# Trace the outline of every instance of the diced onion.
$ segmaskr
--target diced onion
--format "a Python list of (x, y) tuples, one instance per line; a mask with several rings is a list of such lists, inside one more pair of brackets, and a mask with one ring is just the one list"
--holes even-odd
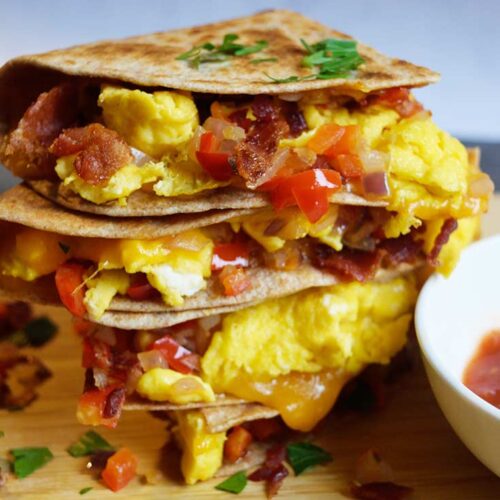
[(389, 158), (388, 154), (373, 150), (367, 151), (362, 151), (358, 154), (363, 165), (364, 170), (367, 174), (386, 170)]
[(93, 368), (93, 374), (95, 386), (99, 389), (103, 389), (107, 387), (109, 379), (105, 371), (105, 370), (98, 368)]
[(188, 155), (191, 160), (197, 162), (196, 152), (199, 150), (200, 143), (200, 139), (203, 133), (207, 132), (206, 131), (203, 127), (199, 126), (196, 130), (188, 145)]
[(224, 128), (222, 132), (223, 137), (228, 140), (235, 141), (240, 141), (244, 139), (246, 134), (245, 135), (245, 131), (242, 127), (229, 125)]
[(209, 117), (203, 124), (204, 128), (208, 131), (210, 131), (214, 134), (218, 141), (222, 141), (224, 139), (223, 132), (226, 127), (228, 127), (228, 123), (227, 121), (212, 117)]
[(302, 147), (298, 148), (295, 148), (294, 151), (301, 160), (307, 164), (312, 166), (315, 163), (317, 156), (315, 152), (308, 148)]
[(153, 161), (153, 158), (147, 154), (135, 148), (131, 147), (131, 151), (134, 158), (134, 163), (139, 166), (142, 166), (149, 162)]
[(156, 350), (150, 350), (138, 354), (138, 358), (141, 365), (142, 369), (146, 372), (155, 368), (168, 368), (168, 363), (165, 358), (160, 351)]
[(199, 325), (204, 329), (208, 331), (210, 331), (215, 327), (219, 325), (221, 321), (221, 316), (218, 314), (214, 315), (212, 315), (200, 318), (198, 321)]
[(355, 479), (359, 484), (393, 482), (394, 478), (394, 474), (391, 467), (375, 450), (369, 449), (358, 458), (355, 469)]
[(138, 382), (143, 373), (142, 367), (138, 364), (135, 364), (132, 368), (128, 370), (127, 374), (127, 378), (125, 386), (125, 390), (127, 395), (131, 395), (135, 392)]
[(362, 181), (364, 193), (370, 195), (374, 195), (378, 197), (387, 197), (390, 193), (387, 176), (386, 172), (380, 171), (369, 173), (363, 176)]
[(272, 162), (269, 168), (265, 174), (260, 177), (258, 181), (255, 182), (255, 188), (263, 184), (273, 178), (278, 171), (283, 167), (289, 156), (292, 151), (288, 148), (279, 148), (275, 154), (273, 158)]
[(292, 102), (296, 102), (300, 100), (302, 96), (302, 94), (298, 93), (287, 93), (285, 94), (280, 94), (278, 97), (283, 100), (285, 101)]

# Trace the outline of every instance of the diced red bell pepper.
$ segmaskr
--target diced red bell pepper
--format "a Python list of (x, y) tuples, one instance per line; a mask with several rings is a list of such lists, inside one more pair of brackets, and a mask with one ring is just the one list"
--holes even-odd
[(263, 185), (261, 189), (265, 191), (269, 191), (271, 196), (271, 201), (274, 207), (278, 211), (288, 206), (297, 205), (312, 223), (316, 222), (327, 212), (329, 203), (329, 196), (340, 188), (342, 184), (341, 178), (339, 173), (333, 170), (323, 169), (311, 169), (288, 177), (278, 177)]
[(232, 169), (229, 162), (229, 153), (217, 151), (218, 145), (215, 135), (211, 132), (206, 132), (201, 135), (199, 149), (196, 153), (197, 160), (205, 171), (214, 179), (220, 181), (226, 181), (230, 179), (232, 175)]
[[(161, 352), (165, 358), (170, 368), (184, 374), (189, 374), (193, 372), (192, 365), (190, 361), (192, 352), (182, 346), (178, 343), (169, 335), (166, 335), (158, 339), (148, 346), (148, 350), (157, 350)], [(185, 361), (184, 358), (188, 358)]]
[(127, 295), (134, 300), (145, 300), (150, 299), (154, 297), (160, 293), (151, 285), (147, 279), (147, 276), (143, 273), (137, 273), (132, 277), (132, 282), (127, 291)]
[(345, 132), (345, 127), (333, 123), (329, 123), (321, 126), (311, 139), (307, 142), (307, 147), (318, 154), (322, 154), (339, 141)]
[(108, 459), (105, 467), (101, 475), (103, 481), (108, 488), (115, 492), (120, 490), (123, 488), (135, 477), (138, 464), (138, 458), (127, 448), (125, 447), (120, 449), (110, 457)]
[(101, 425), (110, 428), (115, 428), (118, 422), (121, 411), (112, 417), (106, 419), (103, 415), (109, 395), (118, 388), (114, 385), (103, 389), (92, 389), (83, 393), (79, 399), (77, 410), (77, 416), (78, 422), (84, 425), (98, 426)]
[(344, 127), (343, 128), (343, 132), (339, 139), (327, 149), (323, 153), (330, 159), (342, 154), (356, 154), (359, 150), (361, 138), (361, 133), (359, 125), (349, 125)]
[(225, 266), (230, 265), (244, 267), (248, 267), (249, 263), (249, 250), (247, 246), (239, 242), (233, 242), (231, 243), (222, 243), (215, 246), (212, 259), (212, 266), (211, 264), (212, 271), (217, 271), (223, 269)]
[(227, 296), (233, 296), (241, 293), (250, 288), (252, 284), (245, 270), (239, 267), (229, 265), (223, 268), (219, 275), (219, 279), (224, 289), (224, 294)]
[(86, 270), (85, 266), (76, 262), (65, 262), (58, 267), (55, 274), (55, 283), (60, 298), (65, 307), (73, 314), (78, 317), (83, 317), (86, 313), (86, 308), (84, 303), (85, 287), (81, 285), (84, 281), (84, 277)]
[(227, 439), (224, 444), (224, 455), (230, 463), (234, 463), (246, 454), (253, 439), (251, 433), (243, 427), (239, 426), (235, 426), (228, 434)]
[(358, 155), (352, 154), (341, 154), (330, 160), (330, 163), (344, 178), (349, 179), (359, 178), (363, 176), (364, 170), (361, 160)]

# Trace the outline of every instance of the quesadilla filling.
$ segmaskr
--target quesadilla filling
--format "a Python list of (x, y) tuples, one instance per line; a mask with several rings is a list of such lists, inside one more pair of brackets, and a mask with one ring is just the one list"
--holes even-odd
[(162, 90), (152, 92), (104, 84), (97, 88), (64, 83), (42, 94), (26, 112), (15, 129), (6, 136), (0, 149), (0, 158), (15, 174), (28, 179), (59, 178), (69, 189), (93, 203), (101, 204), (114, 200), (123, 205), (133, 191), (146, 190), (162, 197), (192, 195), (228, 185), (266, 193), (277, 213), (288, 207), (296, 207), (313, 224), (328, 212), (329, 203), (345, 193), (382, 206), (399, 215), (388, 233), (406, 232), (436, 217), (467, 217), (483, 212), (492, 187), (486, 175), (469, 166), (464, 146), (436, 126), (429, 115), (406, 88), (395, 88), (374, 92), (357, 98), (333, 96), (327, 91), (312, 91), (295, 95), (221, 96)]
[[(265, 407), (268, 418), (278, 415), (289, 429), (309, 433), (332, 408), (343, 386), (371, 363), (386, 364), (404, 346), (417, 294), (416, 282), (411, 275), (384, 283), (351, 283), (305, 291), (287, 297), (269, 301), (223, 316), (210, 316), (161, 330), (123, 331), (77, 321), (76, 326), (83, 342), (83, 366), (87, 371), (85, 390), (79, 402), (77, 415), (82, 424), (114, 427), (117, 423), (125, 400), (158, 403), (158, 409), (176, 410), (178, 440), (183, 450), (182, 469), (187, 483), (211, 478), (227, 459), (237, 460), (231, 445), (224, 447), (233, 426), (244, 415), (235, 415), (233, 408), (224, 406), (222, 395), (236, 399), (233, 404), (258, 403)], [(246, 412), (248, 419), (262, 417), (264, 410), (258, 412)], [(219, 415), (217, 420), (213, 413), (217, 408)]]
[[(341, 281), (366, 282), (377, 277), (378, 271), (428, 264), (446, 274), (453, 268), (463, 247), (473, 240), (478, 230), (478, 217), (462, 219), (435, 219), (408, 233), (389, 238), (384, 235), (399, 217), (381, 208), (375, 208), (332, 205), (325, 216), (313, 224), (295, 207), (289, 207), (278, 214), (269, 209), (201, 229), (192, 229), (173, 236), (149, 240), (92, 238), (62, 235), (8, 223), (0, 227), (0, 274), (31, 281), (47, 276), (53, 276), (61, 301), (74, 315), (99, 320), (107, 310), (121, 310), (115, 301), (119, 298), (138, 302), (163, 304), (177, 308), (182, 307), (186, 300), (206, 289), (211, 299), (218, 296), (237, 296), (240, 303), (260, 299), (268, 292), (258, 292), (257, 297), (245, 295), (262, 286), (258, 269), (266, 269), (288, 273), (303, 269), (319, 269)], [(274, 296), (286, 294), (275, 291)]]

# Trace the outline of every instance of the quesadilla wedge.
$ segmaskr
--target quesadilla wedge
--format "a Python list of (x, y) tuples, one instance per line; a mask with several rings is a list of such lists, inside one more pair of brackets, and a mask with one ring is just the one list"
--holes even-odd
[(413, 97), (408, 89), (436, 82), (439, 75), (427, 69), (385, 56), (367, 46), (296, 13), (277, 10), (215, 24), (121, 40), (102, 42), (13, 59), (0, 70), (0, 119), (4, 124), (0, 158), (11, 171), (29, 181), (34, 190), (72, 209), (110, 216), (156, 216), (221, 209), (258, 208), (272, 205), (278, 213), (289, 207), (313, 224), (326, 215), (332, 204), (380, 206), (399, 216), (388, 232), (395, 237), (438, 217), (466, 218), (484, 212), (491, 186), (486, 176), (469, 165), (464, 147), (434, 124), (430, 115)]
[(59, 300), (75, 315), (120, 328), (159, 328), (209, 314), (216, 309), (226, 312), (268, 299), (292, 294), (306, 288), (331, 285), (344, 281), (381, 281), (427, 264), (446, 273), (451, 271), (463, 247), (476, 236), (478, 217), (462, 219), (436, 219), (417, 230), (390, 239), (383, 230), (398, 216), (378, 207), (332, 205), (327, 215), (313, 225), (292, 206), (287, 209), (290, 218), (277, 215), (270, 209), (215, 210), (199, 214), (181, 214), (151, 218), (111, 218), (68, 211), (21, 185), (0, 196), (0, 263), (1, 285), (19, 298), (26, 294), (32, 299), (39, 295), (40, 301)]
[(410, 274), (380, 283), (349, 283), (307, 290), (286, 297), (270, 300), (230, 313), (213, 315), (157, 330), (120, 330), (77, 320), (75, 325), (83, 344), (82, 366), (87, 370), (84, 392), (79, 401), (77, 415), (80, 422), (87, 425), (117, 426), (122, 409), (167, 412), (175, 425), (175, 434), (183, 453), (181, 466), (187, 484), (207, 479), (218, 473), (226, 458), (231, 457), (231, 435), (234, 429), (249, 422), (302, 432), (310, 432), (331, 409), (344, 385), (370, 364), (386, 364), (404, 346), (417, 295), (417, 283), (414, 275)]

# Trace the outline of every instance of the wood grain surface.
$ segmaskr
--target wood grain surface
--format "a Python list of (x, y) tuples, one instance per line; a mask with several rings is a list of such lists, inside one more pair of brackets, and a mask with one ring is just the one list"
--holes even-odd
[[(356, 458), (369, 447), (376, 447), (394, 468), (397, 482), (413, 487), (415, 499), (483, 500), (500, 498), (500, 480), (477, 461), (453, 433), (436, 404), (420, 364), (411, 372), (404, 375), (393, 388), (387, 405), (383, 410), (368, 414), (332, 415), (327, 421), (318, 443), (333, 453), (334, 461), (327, 466), (315, 468), (299, 477), (286, 480), (278, 498), (309, 499), (342, 499), (352, 476)], [(61, 499), (84, 498), (88, 500), (105, 498), (188, 499), (230, 498), (228, 494), (214, 490), (215, 480), (189, 487), (183, 486), (174, 460), (166, 461), (162, 449), (166, 436), (163, 423), (144, 412), (126, 412), (116, 430), (99, 430), (112, 444), (128, 446), (139, 456), (139, 474), (159, 470), (159, 483), (145, 486), (138, 477), (121, 493), (112, 493), (85, 471), (85, 459), (73, 459), (64, 450), (85, 431), (75, 420), (75, 405), (82, 386), (82, 371), (79, 366), (79, 343), (72, 331), (67, 313), (60, 309), (40, 308), (40, 312), (48, 314), (60, 325), (60, 331), (55, 340), (38, 352), (55, 375), (41, 387), (39, 399), (25, 411), (13, 413), (0, 412), (0, 429), (6, 433), (0, 440), (0, 456), (4, 457), (10, 448), (26, 446), (48, 446), (56, 457), (50, 463), (26, 479), (10, 481), (0, 492), (0, 499)], [(484, 219), (484, 236), (500, 232), (500, 196), (493, 199), (491, 211)], [(249, 483), (241, 498), (265, 498), (262, 483)], [(93, 489), (83, 497), (79, 495), (79, 490), (90, 485)]]

